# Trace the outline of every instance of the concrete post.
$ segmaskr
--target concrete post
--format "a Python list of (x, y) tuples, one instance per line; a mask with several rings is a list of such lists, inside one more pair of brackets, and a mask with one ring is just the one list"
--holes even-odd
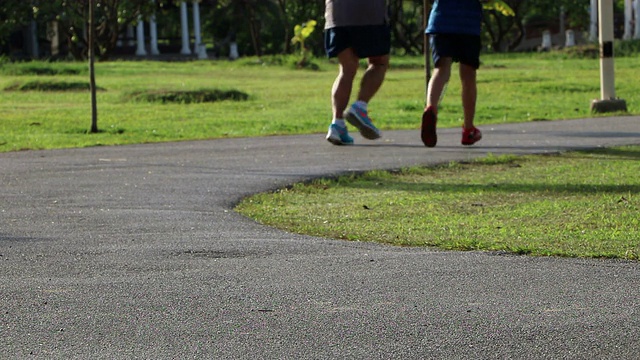
[(193, 0), (193, 11), (194, 33), (194, 39), (195, 37), (194, 46), (194, 51), (198, 56), (199, 59), (207, 59), (206, 48), (202, 42), (201, 31), (201, 22), (199, 4), (199, 0)]
[(235, 60), (239, 58), (239, 53), (237, 39), (235, 31), (231, 31), (228, 36), (229, 40), (229, 59), (231, 60)]
[(632, 0), (625, 0), (624, 5), (624, 31), (623, 38), (624, 40), (628, 40), (632, 38), (632, 33), (633, 11), (633, 7)]
[(576, 45), (575, 42), (575, 35), (574, 30), (570, 29), (565, 31), (565, 47), (572, 47)]
[(543, 50), (550, 50), (552, 46), (551, 35), (549, 30), (544, 30), (546, 31), (543, 31), (542, 41), (541, 48)]
[(600, 42), (601, 88), (601, 99), (611, 99), (615, 98), (614, 65), (613, 48), (614, 33), (613, 20), (613, 0), (600, 0), (599, 16)]
[(566, 32), (566, 24), (565, 20), (566, 14), (565, 7), (563, 6), (560, 7), (559, 16), (559, 24), (560, 29), (559, 30), (561, 34)]
[(634, 39), (640, 39), (640, 0), (634, 0), (634, 6), (635, 24)]
[(155, 20), (155, 15), (153, 15), (150, 19), (149, 25), (150, 29), (150, 51), (152, 55), (159, 55), (160, 53), (158, 46), (157, 28), (157, 24)]
[(614, 35), (614, 23), (613, 0), (599, 0), (599, 5), (600, 59), (601, 99), (592, 101), (591, 111), (596, 112), (603, 112), (626, 111), (626, 101), (616, 98), (615, 93), (613, 45)]
[(191, 51), (189, 45), (189, 38), (188, 21), (187, 4), (185, 0), (180, 3), (180, 12), (182, 40), (182, 44), (181, 55), (190, 55)]
[(229, 59), (234, 60), (238, 59), (239, 57), (238, 46), (236, 41), (235, 40), (230, 43), (230, 46)]
[[(160, 53), (158, 47), (157, 24), (156, 20), (155, 11), (151, 16), (149, 20), (150, 45), (150, 51), (152, 55), (159, 55)], [(153, 1), (151, 2), (155, 4), (155, 0), (151, 0)]]
[(58, 21), (54, 20), (49, 23), (48, 37), (51, 44), (51, 55), (54, 57), (58, 56), (60, 52), (60, 38)]
[(135, 55), (138, 56), (146, 56), (147, 54), (145, 47), (144, 23), (141, 16), (138, 17), (138, 22), (136, 26), (136, 41), (137, 47)]

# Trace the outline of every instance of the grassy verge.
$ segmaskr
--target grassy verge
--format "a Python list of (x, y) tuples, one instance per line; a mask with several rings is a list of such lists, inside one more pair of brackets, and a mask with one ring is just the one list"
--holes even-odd
[[(470, 164), (456, 163), (441, 167), (408, 169), (400, 173), (373, 172), (360, 176), (315, 181), (271, 194), (257, 195), (240, 204), (237, 210), (264, 223), (294, 232), (358, 241), (375, 241), (406, 246), (436, 246), (444, 249), (508, 251), (523, 254), (636, 259), (640, 256), (639, 169), (640, 147), (627, 147), (595, 152), (570, 153), (559, 156), (492, 157)], [(86, 134), (90, 124), (90, 107), (85, 64), (54, 64), (44, 63), (0, 64), (0, 152), (28, 149), (44, 149), (285, 134), (319, 133), (318, 141), (324, 143), (323, 136), (331, 116), (329, 92), (336, 73), (336, 65), (322, 60), (318, 71), (297, 70), (275, 63), (246, 59), (237, 62), (201, 61), (182, 63), (142, 62), (113, 62), (97, 64), (99, 134)], [(599, 97), (599, 63), (597, 59), (577, 59), (561, 54), (485, 55), (478, 76), (477, 124), (504, 123), (588, 117), (590, 101)], [(395, 58), (384, 85), (369, 108), (382, 130), (417, 129), (424, 101), (424, 77), (421, 58)], [(616, 58), (616, 94), (627, 101), (630, 113), (640, 114), (640, 71), (635, 57)], [(454, 75), (439, 111), (439, 127), (456, 127), (461, 125), (460, 86)]]
[(629, 259), (637, 260), (640, 256), (640, 164), (640, 147), (633, 146), (587, 152), (575, 152), (558, 155), (515, 157), (491, 157), (471, 163), (455, 163), (434, 168), (411, 168), (398, 173), (377, 171), (355, 176), (319, 180), (268, 194), (260, 194), (246, 199), (236, 207), (238, 211), (263, 223), (296, 233), (356, 241), (370, 241), (406, 246), (431, 246), (452, 250), (481, 250), (504, 251), (520, 254)]
[[(117, 61), (96, 64), (97, 84), (103, 90), (98, 93), (98, 134), (86, 134), (91, 124), (89, 95), (87, 91), (56, 91), (53, 85), (87, 83), (86, 65), (81, 63), (44, 63), (0, 64), (0, 152), (28, 149), (45, 149), (204, 139), (310, 133), (324, 133), (331, 116), (329, 92), (338, 68), (334, 63), (319, 59), (319, 71), (295, 70), (281, 64), (248, 59), (238, 61), (198, 61), (183, 63)], [(513, 54), (509, 55), (486, 55), (478, 75), (479, 91), (477, 123), (482, 124), (588, 117), (590, 101), (599, 97), (599, 63), (597, 59), (574, 59), (546, 54)], [(404, 129), (417, 129), (424, 102), (424, 76), (421, 58), (398, 58), (394, 59), (384, 85), (371, 104), (371, 112), (381, 130)], [(634, 57), (616, 59), (616, 94), (627, 101), (630, 113), (640, 113), (640, 70)], [(461, 125), (460, 85), (454, 74), (439, 112), (439, 127), (452, 127)], [(195, 102), (184, 100), (184, 93), (190, 96), (203, 90), (212, 93), (217, 92), (242, 94), (242, 100), (233, 97), (214, 102)], [(149, 101), (132, 98), (132, 94), (174, 94), (175, 102)], [(29, 91), (14, 91), (21, 84), (45, 84), (49, 91), (38, 91), (38, 85)]]

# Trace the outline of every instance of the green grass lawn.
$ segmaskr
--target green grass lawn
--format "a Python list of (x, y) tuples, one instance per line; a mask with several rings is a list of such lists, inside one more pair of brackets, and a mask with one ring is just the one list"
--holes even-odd
[(237, 206), (238, 211), (263, 223), (292, 232), (339, 239), (376, 242), (405, 246), (431, 246), (451, 250), (482, 250), (505, 251), (520, 254), (608, 258), (639, 259), (640, 253), (640, 145), (610, 149), (554, 155), (516, 157), (512, 156), (491, 157), (470, 163), (456, 163), (433, 168), (412, 168), (396, 173), (373, 171), (362, 175), (319, 180), (271, 193), (260, 194), (247, 198)]
[[(320, 58), (320, 71), (300, 70), (250, 59), (238, 61), (197, 61), (184, 63), (136, 61), (96, 63), (98, 94), (98, 134), (87, 134), (91, 121), (89, 92), (77, 89), (77, 84), (89, 81), (85, 63), (4, 63), (0, 67), (0, 152), (30, 149), (44, 149), (234, 137), (261, 136), (283, 134), (324, 133), (331, 117), (330, 90), (338, 66)], [(486, 55), (478, 75), (479, 91), (477, 124), (532, 121), (539, 119), (561, 119), (591, 116), (589, 107), (591, 100), (599, 97), (599, 61), (592, 59), (568, 59), (546, 55), (519, 54), (515, 55)], [(424, 102), (424, 75), (421, 58), (395, 58), (381, 91), (371, 103), (371, 113), (381, 130), (404, 129), (417, 129)], [(176, 103), (164, 104), (134, 99), (134, 92), (195, 91), (203, 90), (239, 91), (249, 97), (243, 101), (226, 100), (206, 103)], [(618, 95), (628, 101), (629, 113), (640, 113), (640, 84), (636, 81), (640, 76), (636, 58), (621, 58), (616, 60), (616, 84)], [(460, 84), (454, 75), (440, 108), (439, 127), (461, 126)], [(35, 82), (58, 82), (70, 88), (66, 91), (26, 91), (12, 90)]]
[[(322, 180), (273, 193), (256, 195), (241, 203), (237, 210), (264, 223), (290, 231), (356, 241), (373, 241), (406, 246), (430, 246), (458, 250), (498, 250), (523, 254), (636, 259), (640, 256), (639, 192), (640, 147), (627, 147), (599, 151), (543, 156), (489, 158), (469, 164), (456, 163), (441, 167), (408, 169), (399, 173), (373, 172), (364, 175)], [(255, 59), (235, 61), (197, 61), (182, 63), (137, 61), (96, 63), (98, 92), (99, 134), (88, 134), (91, 120), (86, 63), (0, 63), (0, 152), (34, 149), (46, 149), (238, 137), (317, 133), (320, 144), (331, 118), (330, 91), (338, 66), (325, 60), (318, 60), (320, 71), (300, 70)], [(570, 59), (558, 54), (485, 55), (478, 77), (477, 125), (590, 117), (590, 102), (600, 96), (598, 59)], [(369, 108), (381, 130), (418, 129), (424, 101), (424, 72), (421, 58), (395, 58), (382, 88)], [(616, 58), (616, 94), (627, 101), (629, 113), (640, 114), (640, 71), (636, 57)], [(461, 126), (460, 84), (454, 74), (439, 111), (439, 127)], [(200, 103), (160, 103), (139, 95), (175, 93), (184, 94), (200, 92), (242, 95), (230, 99)]]

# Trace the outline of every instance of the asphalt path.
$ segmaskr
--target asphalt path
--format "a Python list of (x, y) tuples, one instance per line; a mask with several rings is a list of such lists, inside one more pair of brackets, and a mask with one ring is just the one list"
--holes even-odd
[(405, 248), (302, 236), (264, 227), (232, 211), (241, 198), (308, 179), (374, 169), (390, 169), (468, 160), (488, 155), (546, 153), (640, 143), (640, 117), (614, 117), (482, 126), (484, 140), (469, 148), (459, 145), (459, 129), (440, 129), (437, 148), (422, 147), (418, 131), (388, 131), (381, 140), (367, 141), (355, 134), (356, 146), (338, 147), (325, 142), (324, 135), (249, 138), (44, 151), (0, 153), (0, 358), (7, 359), (443, 359), (640, 359), (640, 263), (624, 261), (520, 256), (497, 252), (452, 252), (426, 248)]

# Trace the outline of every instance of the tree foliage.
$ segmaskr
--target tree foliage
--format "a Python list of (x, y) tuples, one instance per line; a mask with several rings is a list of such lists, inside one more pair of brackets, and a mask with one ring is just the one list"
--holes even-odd
[(508, 4), (501, 0), (488, 0), (484, 3), (483, 8), (486, 10), (494, 10), (500, 13), (505, 16), (514, 16), (515, 14), (513, 10)]
[(566, 28), (579, 29), (588, 29), (589, 21), (589, 1), (581, 0), (505, 0), (503, 1), (513, 9), (513, 16), (507, 17), (494, 9), (485, 11), (483, 27), (490, 48), (495, 51), (511, 50), (517, 47), (526, 34), (527, 29), (531, 30), (540, 29), (547, 29), (558, 23), (563, 14)]
[[(152, 1), (146, 0), (96, 0), (95, 19), (95, 46), (96, 56), (101, 59), (107, 59), (115, 48), (119, 37), (126, 29), (127, 25), (135, 24), (139, 18), (143, 18), (154, 10)], [(88, 16), (89, 0), (57, 0), (60, 4), (61, 11), (57, 16), (58, 21), (67, 31), (70, 50), (76, 58), (85, 58), (88, 47), (86, 29), (86, 20)]]
[[(315, 19), (321, 28), (324, 20), (324, 0), (199, 0), (202, 17), (202, 36), (208, 44), (213, 43), (218, 52), (231, 41), (237, 41), (241, 55), (291, 54), (296, 50), (291, 42), (295, 25)], [(483, 41), (494, 51), (503, 51), (515, 48), (527, 33), (525, 29), (548, 26), (558, 21), (561, 7), (564, 9), (566, 27), (587, 30), (589, 21), (589, 0), (483, 0), (486, 8), (483, 23)], [(12, 31), (18, 30), (35, 20), (43, 30), (47, 22), (56, 20), (69, 51), (75, 58), (87, 58), (86, 24), (88, 15), (88, 0), (1, 0), (0, 5), (0, 43), (7, 40)], [(175, 41), (180, 38), (179, 0), (96, 0), (96, 56), (100, 59), (107, 59), (112, 55), (120, 35), (126, 32), (127, 26), (135, 25), (139, 18), (147, 20), (152, 13), (158, 17), (160, 38)], [(418, 54), (422, 52), (424, 22), (423, 13), (425, 0), (387, 0), (390, 12), (393, 51), (398, 54)], [(322, 31), (315, 31), (305, 41), (305, 45), (313, 55), (320, 56), (324, 55)], [(617, 12), (623, 7), (624, 0), (615, 0)], [(190, 6), (194, 0), (188, 0)]]
[(31, 21), (35, 17), (28, 2), (21, 0), (3, 0), (0, 4), (0, 34), (7, 34), (15, 29), (24, 25)]
[[(0, 6), (0, 33), (5, 34), (0, 41), (7, 41), (7, 34), (28, 24), (33, 20), (43, 25), (52, 21), (57, 21), (62, 33), (66, 35), (67, 45), (71, 53), (78, 59), (85, 59), (87, 55), (88, 40), (87, 27), (89, 8), (89, 0), (3, 0)], [(119, 35), (124, 32), (127, 25), (135, 24), (139, 16), (146, 16), (155, 10), (154, 2), (147, 0), (96, 0), (95, 18), (96, 22), (96, 55), (101, 59), (107, 59), (115, 47)]]

